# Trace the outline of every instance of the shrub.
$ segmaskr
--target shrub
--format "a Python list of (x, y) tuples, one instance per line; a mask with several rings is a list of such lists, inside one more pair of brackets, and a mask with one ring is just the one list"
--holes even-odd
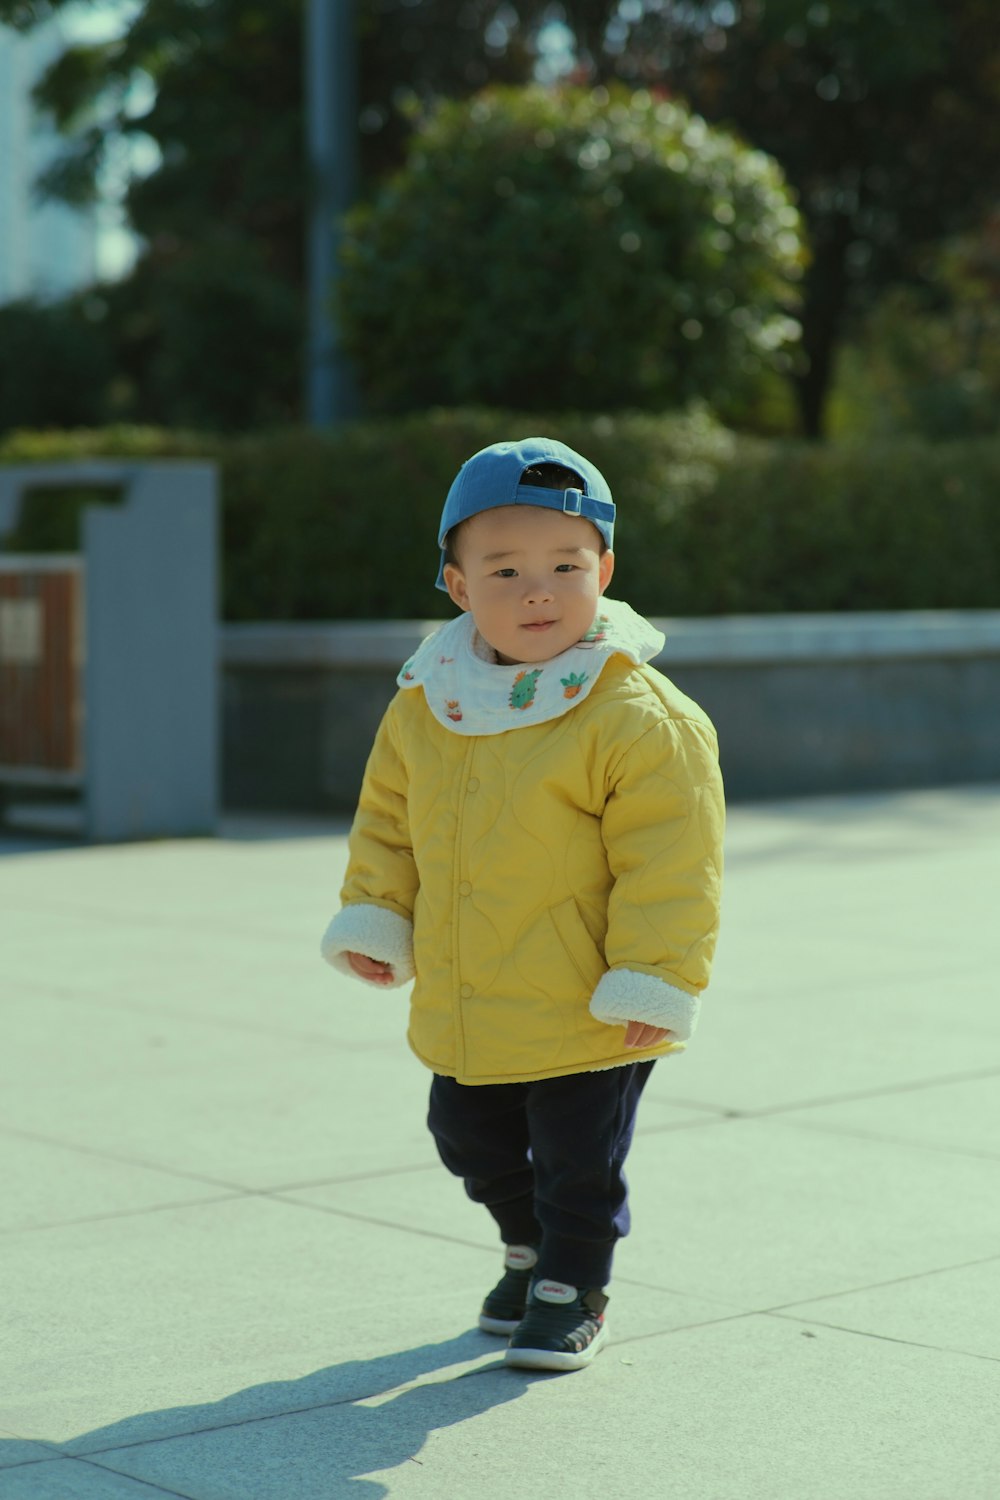
[[(102, 458), (136, 461), (176, 458), (219, 458), (218, 448), (206, 452), (206, 437), (146, 427), (113, 426), (101, 429), (80, 428), (67, 431), (43, 428), (17, 431), (0, 438), (0, 464), (67, 463)], [(24, 491), (15, 528), (0, 537), (0, 551), (33, 553), (72, 552), (80, 547), (80, 512), (92, 503), (117, 503), (122, 497), (121, 491), (109, 486), (68, 484), (64, 487), (47, 486), (38, 492)]]
[(358, 367), (369, 410), (388, 412), (483, 403), (524, 410), (668, 409), (696, 397), (724, 405), (799, 333), (788, 313), (804, 258), (798, 217), (776, 162), (694, 116), (679, 102), (656, 101), (643, 91), (492, 89), (467, 102), (443, 102), (415, 135), (406, 168), (347, 221), (339, 311), (345, 345)]
[[(1000, 439), (934, 444), (912, 439), (840, 446), (734, 437), (700, 409), (667, 417), (516, 414), (489, 410), (450, 411), (351, 424), (329, 432), (289, 430), (238, 440), (140, 430), (14, 435), (0, 443), (0, 463), (106, 456), (214, 458), (221, 466), (223, 499), (224, 615), (229, 620), (301, 620), (448, 617), (453, 606), (433, 585), (437, 567), (436, 528), (446, 490), (464, 458), (500, 437), (544, 431), (591, 457), (606, 474), (619, 505), (614, 593), (649, 615), (703, 615), (774, 612), (999, 607), (1000, 595)], [(81, 497), (45, 497), (25, 512), (16, 540), (19, 549), (72, 547)]]
[[(682, 613), (742, 613), (984, 608), (1000, 606), (1000, 440), (937, 444), (908, 438), (863, 444), (818, 445), (799, 440), (740, 440), (736, 461), (719, 473), (717, 484), (684, 513), (672, 539), (686, 571)], [(698, 606), (698, 595), (710, 602), (707, 610)]]
[(441, 617), (454, 612), (445, 595), (433, 588), (438, 565), (437, 528), (444, 495), (465, 458), (504, 435), (543, 431), (588, 454), (625, 497), (624, 517), (643, 517), (653, 530), (668, 525), (676, 511), (710, 489), (732, 449), (732, 437), (701, 412), (667, 418), (537, 417), (481, 410), (436, 413), (348, 425), (333, 435), (295, 432), (237, 443), (224, 450), (225, 477), (235, 497), (226, 502), (227, 606), (233, 619)]

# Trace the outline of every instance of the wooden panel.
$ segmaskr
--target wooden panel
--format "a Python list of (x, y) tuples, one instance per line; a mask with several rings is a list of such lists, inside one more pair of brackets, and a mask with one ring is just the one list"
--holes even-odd
[(76, 775), (82, 771), (82, 716), (81, 687), (82, 643), (82, 580), (80, 566), (47, 567), (17, 566), (18, 559), (10, 558), (0, 573), (0, 773), (36, 773), (43, 781), (47, 773)]

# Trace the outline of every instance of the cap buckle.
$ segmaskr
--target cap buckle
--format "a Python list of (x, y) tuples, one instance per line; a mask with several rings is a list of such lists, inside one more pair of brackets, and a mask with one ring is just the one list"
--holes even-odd
[(582, 515), (582, 508), (583, 492), (578, 488), (567, 488), (563, 495), (563, 512), (568, 515)]

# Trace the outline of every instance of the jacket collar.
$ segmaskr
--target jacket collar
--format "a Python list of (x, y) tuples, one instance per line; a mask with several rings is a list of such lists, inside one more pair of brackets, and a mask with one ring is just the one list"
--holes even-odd
[(637, 666), (649, 661), (663, 649), (665, 636), (622, 601), (602, 599), (593, 625), (577, 644), (548, 661), (514, 666), (498, 665), (468, 613), (459, 616), (425, 639), (413, 657), (405, 663), (396, 681), (402, 689), (422, 688), (432, 714), (446, 728), (460, 735), (479, 736), (496, 734), (558, 718), (580, 704), (588, 696), (608, 659), (621, 654)]

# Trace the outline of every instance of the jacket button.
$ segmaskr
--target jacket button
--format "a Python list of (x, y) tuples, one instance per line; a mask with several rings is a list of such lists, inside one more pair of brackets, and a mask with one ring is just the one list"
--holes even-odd
[(468, 984), (463, 984), (461, 987), (460, 994), (463, 999), (467, 999), (471, 997), (473, 993), (473, 987)]
[(478, 790), (480, 785), (480, 780), (476, 777), (471, 777), (467, 784), (467, 790), (470, 792), (474, 792)]
[(467, 896), (472, 893), (473, 887), (471, 883), (467, 881), (462, 881), (458, 888), (460, 895)]

